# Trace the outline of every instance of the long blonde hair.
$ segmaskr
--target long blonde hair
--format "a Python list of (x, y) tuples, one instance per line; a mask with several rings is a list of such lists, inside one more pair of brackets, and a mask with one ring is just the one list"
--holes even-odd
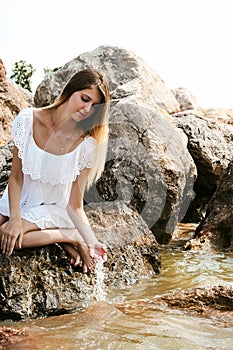
[(97, 181), (104, 169), (106, 159), (108, 138), (109, 131), (108, 124), (108, 117), (110, 98), (110, 93), (108, 80), (104, 74), (98, 70), (88, 68), (90, 69), (84, 69), (74, 74), (68, 81), (60, 94), (56, 100), (48, 106), (44, 107), (44, 109), (53, 109), (63, 104), (74, 92), (95, 87), (97, 87), (102, 97), (100, 102), (101, 103), (95, 106), (94, 111), (91, 116), (83, 120), (78, 123), (80, 127), (97, 141), (97, 153), (96, 160), (93, 167), (91, 169), (87, 181), (87, 188), (89, 188), (93, 182)]

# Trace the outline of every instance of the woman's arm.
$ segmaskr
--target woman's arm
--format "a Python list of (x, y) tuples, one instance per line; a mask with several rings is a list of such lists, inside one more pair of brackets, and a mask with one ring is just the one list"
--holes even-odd
[(82, 236), (86, 243), (89, 248), (89, 250), (91, 257), (99, 258), (100, 256), (104, 260), (106, 260), (106, 256), (107, 252), (103, 244), (98, 241), (90, 225), (87, 217), (83, 207), (83, 201), (86, 184), (88, 173), (91, 170), (86, 168), (80, 172), (80, 174), (73, 183), (70, 197), (69, 202), (67, 207), (67, 211), (76, 228)]
[(18, 148), (14, 147), (11, 173), (9, 179), (8, 186), (8, 190), (10, 213), (10, 217), (4, 233), (1, 240), (1, 247), (3, 254), (11, 255), (15, 246), (16, 241), (18, 238), (18, 245), (20, 249), (21, 247), (23, 235), (22, 223), (20, 209), (20, 201), (22, 189), (23, 181), (22, 164), (21, 160), (18, 156)]

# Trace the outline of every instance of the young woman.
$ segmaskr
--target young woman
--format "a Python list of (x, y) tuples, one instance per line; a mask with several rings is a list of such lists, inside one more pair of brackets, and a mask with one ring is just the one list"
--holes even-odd
[(91, 228), (83, 208), (83, 198), (85, 189), (98, 179), (104, 168), (107, 148), (108, 132), (108, 108), (110, 99), (109, 86), (106, 77), (99, 71), (92, 69), (85, 69), (76, 73), (67, 83), (57, 100), (49, 106), (35, 109), (30, 108), (22, 110), (13, 121), (12, 134), (14, 145), (12, 168), (7, 187), (0, 201), (0, 247), (3, 254), (10, 256), (15, 248), (37, 247), (60, 242), (71, 259), (71, 263), (77, 266), (82, 259), (84, 272), (93, 270), (96, 259), (106, 259), (107, 252), (103, 244), (99, 242)]

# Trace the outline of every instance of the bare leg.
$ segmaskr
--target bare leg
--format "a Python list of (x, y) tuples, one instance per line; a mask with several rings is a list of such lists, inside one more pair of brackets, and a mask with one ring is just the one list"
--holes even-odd
[(64, 243), (62, 242), (74, 244), (78, 241), (78, 231), (75, 229), (53, 229), (33, 230), (33, 229), (28, 232), (26, 232), (23, 238), (22, 246), (23, 248), (36, 247), (47, 245), (55, 243)]
[[(88, 249), (79, 232), (75, 229), (49, 229), (43, 230), (39, 229), (37, 225), (26, 220), (22, 219), (22, 222), (24, 234), (22, 244), (22, 248), (38, 247), (47, 245), (55, 243), (62, 243), (65, 245), (64, 248), (74, 261), (76, 266), (80, 263), (80, 255), (83, 262), (83, 270), (85, 273), (88, 269), (93, 273), (93, 259), (90, 257)], [(0, 213), (0, 239), (1, 237), (1, 227), (4, 231), (4, 227), (7, 225), (8, 217), (2, 216)], [(16, 240), (15, 248), (18, 248), (17, 242)]]
[(0, 227), (4, 222), (8, 221), (9, 218), (8, 217), (1, 214), (0, 215)]
[[(22, 223), (24, 235), (23, 238), (23, 243), (22, 247), (26, 248), (33, 247), (37, 247), (55, 243), (67, 242), (68, 243), (76, 244), (76, 242), (79, 242), (81, 236), (76, 229), (45, 229), (43, 230), (39, 229), (37, 225), (26, 220), (22, 218)], [(8, 219), (4, 221), (4, 217), (2, 218), (3, 222), (0, 226), (2, 230), (0, 230), (0, 235), (8, 223)]]
[(38, 247), (55, 243), (62, 243), (62, 246), (64, 249), (71, 257), (77, 266), (80, 260), (80, 255), (83, 262), (83, 271), (87, 272), (88, 268), (92, 272), (94, 272), (94, 261), (90, 256), (86, 245), (78, 231), (75, 229), (46, 229), (44, 230), (40, 230), (30, 231), (26, 233), (23, 238), (22, 244), (22, 248)]

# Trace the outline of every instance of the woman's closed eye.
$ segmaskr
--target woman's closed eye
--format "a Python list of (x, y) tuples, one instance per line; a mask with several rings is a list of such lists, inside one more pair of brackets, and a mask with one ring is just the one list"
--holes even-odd
[(81, 98), (83, 102), (89, 103), (88, 102), (91, 100), (87, 97), (84, 97), (82, 96)]

